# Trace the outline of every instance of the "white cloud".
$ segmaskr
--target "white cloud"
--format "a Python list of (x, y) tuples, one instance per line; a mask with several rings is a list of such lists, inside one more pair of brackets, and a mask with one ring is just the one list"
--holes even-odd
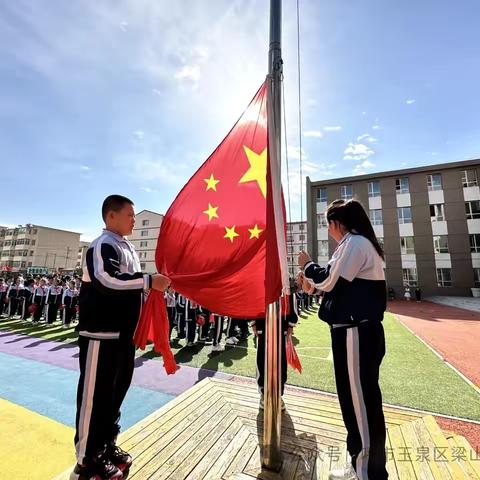
[(129, 22), (123, 21), (120, 24), (120, 29), (124, 31), (124, 32), (127, 31), (128, 23)]
[[(288, 155), (289, 159), (294, 159), (299, 160), (300, 158), (300, 148), (295, 146), (289, 146), (288, 149)], [(308, 158), (304, 149), (302, 147), (301, 153), (302, 161)]]
[(317, 105), (317, 100), (316, 100), (312, 98), (311, 98), (307, 100), (307, 105), (309, 106), (313, 106)]
[(360, 143), (354, 143), (350, 142), (344, 152), (344, 159), (347, 160), (362, 161), (367, 159), (376, 153), (368, 146), (364, 144)]
[(433, 151), (431, 152), (425, 152), (428, 154), (432, 156), (438, 156), (439, 154), (439, 152)]
[(152, 91), (152, 93), (156, 95), (161, 96), (162, 94), (161, 90), (157, 89), (158, 88), (153, 88)]
[(325, 131), (338, 131), (342, 130), (342, 127), (340, 126), (324, 126), (323, 129)]
[(307, 130), (309, 131), (304, 131), (304, 135), (305, 137), (309, 137), (322, 138), (323, 136), (323, 132), (319, 130)]
[(146, 192), (147, 193), (151, 193), (152, 191), (153, 190), (149, 187), (142, 187), (142, 191)]
[(83, 171), (90, 171), (91, 169), (92, 168), (86, 165), (83, 165), (79, 168)]
[(195, 64), (191, 65), (185, 65), (173, 75), (175, 79), (181, 81), (188, 81), (192, 83), (192, 88), (198, 88), (198, 84), (200, 79), (200, 66)]
[(372, 126), (373, 131), (374, 130), (377, 130), (381, 128), (380, 125), (377, 124), (377, 125)]
[(364, 111), (363, 110), (362, 115), (366, 115), (367, 113), (368, 112)]
[(375, 165), (374, 163), (367, 159), (360, 163), (355, 166), (353, 171), (355, 175), (360, 175), (365, 174), (367, 169), (373, 168)]
[(410, 104), (408, 105), (415, 103), (416, 100), (414, 99), (407, 99), (406, 102), (406, 104)]
[(137, 130), (132, 132), (132, 134), (139, 140), (143, 140), (143, 139), (145, 135), (144, 131), (140, 130)]
[(377, 141), (377, 139), (369, 134), (367, 133), (362, 135), (361, 134), (358, 138), (357, 136), (357, 141), (362, 142), (360, 141), (365, 141), (371, 143), (376, 143)]

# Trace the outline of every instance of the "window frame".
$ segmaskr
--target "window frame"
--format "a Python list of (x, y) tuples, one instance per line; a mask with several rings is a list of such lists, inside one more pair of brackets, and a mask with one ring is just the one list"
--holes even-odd
[[(316, 200), (318, 202), (327, 202), (327, 188), (325, 187), (319, 187), (318, 189), (317, 187)], [(323, 194), (324, 192), (324, 196)]]
[[(449, 250), (448, 235), (434, 235), (433, 238), (433, 243), (434, 253), (437, 254), (446, 253), (450, 253)], [(446, 247), (442, 247), (440, 244), (437, 249), (436, 239), (437, 240), (445, 239), (446, 241)]]
[[(368, 182), (368, 197), (371, 198), (379, 197), (381, 196), (381, 192), (380, 181), (378, 180), (373, 180), (375, 181)], [(378, 191), (375, 190), (374, 185), (378, 186)]]
[[(403, 207), (397, 207), (397, 213), (398, 223), (401, 224), (409, 224), (413, 223), (412, 212), (412, 211), (410, 206), (407, 206)], [(406, 210), (407, 208), (410, 212), (410, 221), (408, 222), (405, 221), (405, 217), (403, 215), (403, 211)], [(402, 217), (400, 217), (400, 210), (402, 213)], [(402, 222), (401, 220), (402, 218)]]
[[(431, 222), (436, 222), (445, 221), (445, 204), (441, 203), (442, 204), (430, 204), (430, 216)], [(440, 207), (439, 210), (441, 211), (441, 215), (438, 215), (438, 208), (436, 207)], [(432, 215), (432, 207), (434, 211), (434, 215)]]
[[(400, 249), (401, 255), (410, 255), (415, 254), (415, 238), (412, 236), (401, 236), (400, 239)], [(412, 241), (412, 247), (408, 247), (407, 242), (408, 244), (407, 239), (411, 239)], [(401, 244), (405, 242), (405, 246)]]
[[(462, 171), (462, 184), (463, 188), (473, 187), (474, 186), (478, 186), (478, 177), (476, 169), (467, 169)], [(474, 179), (473, 180), (469, 180), (469, 176), (468, 174), (469, 172), (474, 174), (473, 175)]]
[[(340, 195), (341, 199), (346, 200), (354, 199), (353, 198), (353, 188), (352, 184), (346, 184), (340, 186)], [(348, 187), (350, 190), (350, 195), (348, 195), (347, 196), (346, 191)]]
[[(369, 211), (369, 219), (372, 225), (383, 225), (383, 210), (381, 209), (372, 209), (370, 210)], [(372, 215), (373, 213), (377, 213), (380, 212), (380, 222), (378, 222), (378, 220), (376, 217), (376, 215)], [(371, 218), (374, 217), (376, 218)]]
[[(465, 206), (467, 219), (471, 219), (471, 220), (480, 218), (480, 200), (471, 200), (473, 201), (469, 201), (465, 202)], [(475, 202), (478, 206), (478, 211), (474, 213), (473, 212), (472, 208), (471, 207)]]
[[(436, 268), (437, 286), (440, 287), (449, 287), (453, 286), (453, 283), (451, 273), (452, 268)], [(448, 272), (450, 278), (447, 281), (444, 277), (445, 272)], [(438, 274), (441, 273), (441, 275)]]
[(480, 234), (469, 234), (470, 250), (471, 253), (480, 253)]
[[(408, 194), (410, 193), (409, 186), (409, 177), (400, 177), (396, 178), (396, 193), (399, 194)], [(402, 186), (402, 180), (406, 180), (406, 191), (404, 191), (404, 189)]]
[[(430, 191), (436, 191), (443, 190), (443, 183), (442, 174), (440, 173), (434, 173), (432, 174), (427, 174), (427, 190)], [(439, 186), (434, 182), (434, 177), (439, 177), (440, 181)]]
[[(403, 286), (413, 287), (417, 287), (418, 285), (418, 272), (416, 268), (414, 267), (410, 267), (406, 268), (402, 268), (402, 276)], [(407, 274), (407, 282), (406, 279), (405, 272), (410, 273), (412, 270), (414, 273), (414, 278), (411, 279)]]

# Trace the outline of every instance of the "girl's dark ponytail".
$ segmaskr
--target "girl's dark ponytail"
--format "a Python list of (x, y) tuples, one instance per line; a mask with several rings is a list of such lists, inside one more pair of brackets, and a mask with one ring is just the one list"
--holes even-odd
[(350, 232), (354, 234), (359, 234), (367, 238), (372, 244), (379, 255), (384, 259), (384, 253), (382, 248), (379, 243), (369, 218), (365, 210), (360, 202), (356, 200), (350, 200), (346, 201), (342, 200), (336, 200), (327, 207), (327, 220), (330, 224), (331, 221), (339, 221)]

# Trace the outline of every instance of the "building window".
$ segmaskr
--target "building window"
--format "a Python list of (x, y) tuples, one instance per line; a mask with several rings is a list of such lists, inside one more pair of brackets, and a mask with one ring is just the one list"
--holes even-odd
[(444, 221), (445, 219), (444, 206), (443, 204), (436, 204), (434, 205), (430, 205), (430, 211), (431, 221), (434, 222)]
[(383, 219), (382, 210), (380, 209), (369, 210), (369, 215), (372, 225), (382, 225), (383, 223)]
[(327, 202), (327, 188), (325, 187), (321, 187), (317, 189), (316, 196), (317, 202)]
[(142, 221), (142, 226), (147, 226), (149, 225), (149, 221), (150, 220), (146, 219)]
[(32, 246), (35, 245), (36, 241), (34, 238), (32, 241), (31, 239), (31, 244)]
[(474, 253), (480, 253), (480, 234), (471, 234), (470, 236), (469, 234), (471, 252)]
[(328, 240), (322, 240), (318, 241), (318, 256), (321, 257), (328, 257)]
[(414, 237), (401, 237), (400, 240), (401, 254), (413, 254), (415, 253), (414, 242)]
[(434, 249), (434, 253), (449, 253), (448, 242), (448, 237), (445, 235), (441, 236), (434, 236), (433, 239)]
[(368, 196), (371, 197), (377, 197), (381, 195), (380, 188), (380, 182), (378, 181), (368, 182)]
[(474, 268), (474, 287), (480, 287), (480, 268)]
[(287, 250), (287, 251), (289, 254), (293, 254), (294, 252), (294, 246), (292, 245), (288, 245)]
[(416, 268), (404, 268), (406, 269), (402, 269), (403, 282), (404, 286), (415, 287), (417, 286), (417, 272)]
[(292, 225), (291, 224), (287, 224), (287, 231), (291, 231), (292, 229)]
[(342, 185), (340, 189), (341, 191), (341, 198), (344, 200), (348, 200), (353, 198), (353, 194), (352, 185)]
[(140, 247), (147, 247), (148, 243), (147, 241), (140, 241)]
[(305, 240), (305, 236), (304, 234), (300, 234), (299, 237), (299, 241), (303, 241)]
[(409, 193), (409, 181), (408, 177), (404, 177), (396, 179), (396, 193), (399, 194), (404, 194)]
[(398, 214), (398, 218), (399, 224), (413, 223), (412, 222), (411, 207), (399, 207), (397, 210)]
[(441, 287), (445, 287), (452, 286), (451, 272), (451, 268), (438, 268), (436, 269), (437, 275), (437, 286)]
[(473, 219), (480, 218), (480, 201), (476, 200), (475, 201), (465, 202), (466, 213), (467, 219)]
[(146, 269), (146, 264), (145, 262), (141, 262), (140, 265), (140, 267), (142, 271)]
[(327, 228), (328, 226), (327, 220), (325, 215), (323, 214), (317, 214), (317, 223), (319, 228)]
[(28, 262), (27, 264), (29, 268), (30, 267), (32, 266), (32, 262)]
[(141, 230), (141, 236), (148, 236), (148, 230)]
[(429, 191), (430, 191), (442, 190), (442, 179), (441, 174), (431, 174), (427, 175), (427, 186)]
[(463, 187), (467, 187), (478, 186), (478, 182), (476, 170), (466, 170), (462, 172), (462, 183)]
[(299, 230), (302, 231), (305, 229), (305, 224), (301, 223), (303, 224), (299, 224)]
[(288, 235), (287, 238), (287, 242), (292, 243), (294, 242), (294, 236), (292, 235)]

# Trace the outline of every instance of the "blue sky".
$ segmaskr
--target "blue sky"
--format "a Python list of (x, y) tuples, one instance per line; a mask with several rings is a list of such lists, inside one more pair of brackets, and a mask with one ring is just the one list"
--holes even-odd
[[(144, 208), (164, 213), (179, 190), (221, 140), (253, 96), (266, 75), (268, 39), (268, 0), (197, 0), (168, 2), (163, 0), (58, 0), (42, 1), (18, 0), (0, 3), (0, 174), (2, 195), (0, 225), (35, 223), (82, 232), (87, 240), (95, 237), (101, 227), (100, 204), (109, 193), (121, 193), (133, 198), (138, 211)], [(301, 0), (301, 74), (304, 173), (314, 180), (480, 157), (480, 96), (477, 89), (480, 72), (478, 25), (480, 6), (476, 0), (431, 0), (394, 2), (389, 0)], [(300, 219), (299, 141), (295, 1), (284, 0), (283, 51), (285, 66), (286, 116), (293, 220)]]

